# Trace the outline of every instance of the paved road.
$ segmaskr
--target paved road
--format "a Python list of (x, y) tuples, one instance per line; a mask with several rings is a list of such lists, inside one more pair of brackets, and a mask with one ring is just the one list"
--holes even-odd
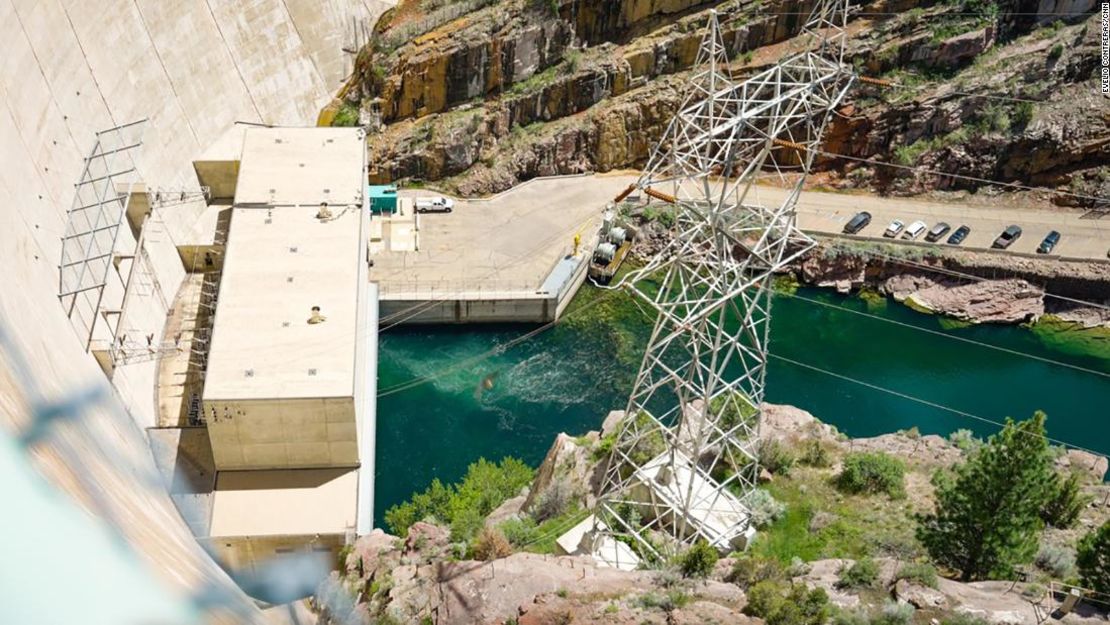
[[(459, 200), (452, 214), (432, 214), (420, 216), (420, 248), (417, 252), (385, 253), (375, 257), (375, 277), (383, 283), (383, 294), (431, 290), (528, 291), (540, 285), (558, 259), (570, 251), (574, 232), (583, 232), (584, 243), (591, 237), (605, 204), (637, 178), (627, 174), (617, 174), (535, 180), (487, 200)], [(803, 191), (798, 208), (800, 226), (807, 230), (835, 234), (841, 233), (846, 222), (861, 209), (871, 212), (874, 220), (859, 235), (890, 242), (881, 234), (892, 219), (924, 221), (930, 227), (943, 220), (954, 228), (966, 223), (972, 232), (961, 248), (988, 249), (995, 237), (1010, 223), (1023, 226), (1023, 235), (1006, 253), (1033, 253), (1047, 232), (1054, 229), (1063, 233), (1056, 255), (1106, 261), (1110, 240), (1110, 220), (1081, 219), (1081, 211), (979, 206), (849, 194)], [(786, 192), (773, 187), (759, 187), (755, 200), (768, 205), (781, 202)], [(402, 191), (412, 195), (436, 195), (429, 191)]]
[[(916, 220), (924, 221), (930, 228), (939, 221), (946, 221), (954, 230), (961, 225), (969, 225), (971, 232), (961, 248), (988, 249), (995, 238), (1011, 223), (1023, 227), (1023, 236), (1004, 253), (1033, 253), (1049, 230), (1058, 230), (1063, 235), (1053, 254), (1066, 257), (1105, 260), (1110, 249), (1110, 219), (1083, 219), (1084, 210), (1015, 208), (1003, 205), (985, 206), (839, 193), (806, 191), (801, 194), (798, 207), (799, 223), (803, 229), (839, 235), (849, 218), (864, 209), (873, 215), (873, 221), (858, 235), (890, 242), (881, 235), (892, 219), (900, 219), (907, 225)], [(594, 201), (599, 208), (613, 198), (612, 189), (622, 189), (636, 178), (629, 175), (602, 175), (596, 176), (536, 181), (526, 187), (528, 193), (518, 196), (515, 190), (502, 195), (500, 199), (504, 206), (519, 202), (543, 202), (553, 207), (565, 207), (568, 202)], [(782, 202), (786, 191), (770, 187), (758, 187), (755, 200), (767, 205)], [(924, 234), (917, 241), (924, 242)]]

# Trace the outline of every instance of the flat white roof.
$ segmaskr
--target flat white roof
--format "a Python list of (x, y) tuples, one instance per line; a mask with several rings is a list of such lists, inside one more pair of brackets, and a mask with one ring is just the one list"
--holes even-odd
[(338, 534), (354, 528), (356, 523), (358, 469), (310, 469), (219, 472), (213, 497), (211, 525), (209, 535), (215, 537)]
[[(272, 208), (233, 208), (209, 355), (203, 397), (204, 401), (344, 397), (354, 397), (356, 344), (361, 335), (357, 312), (359, 268), (365, 257), (360, 247), (361, 207), (334, 206), (331, 220), (317, 219), (318, 206)], [(316, 324), (308, 323), (313, 306), (319, 306), (326, 321)]]
[(275, 205), (318, 204), (324, 202), (334, 205), (361, 203), (366, 179), (365, 165), (366, 155), (364, 132), (361, 128), (279, 128), (247, 127), (244, 132), (242, 155), (235, 197), (235, 204)]

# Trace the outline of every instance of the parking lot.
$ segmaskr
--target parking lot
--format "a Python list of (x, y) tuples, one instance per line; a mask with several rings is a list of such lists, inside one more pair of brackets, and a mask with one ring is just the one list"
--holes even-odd
[[(575, 233), (581, 233), (583, 253), (596, 232), (605, 203), (630, 183), (622, 178), (590, 176), (537, 181), (519, 186), (506, 193), (487, 200), (457, 200), (452, 213), (431, 213), (418, 215), (418, 249), (414, 251), (381, 253), (374, 257), (373, 279), (380, 283), (383, 295), (454, 292), (509, 293), (534, 292), (543, 282), (557, 262), (572, 251)], [(424, 197), (438, 195), (431, 191), (403, 190), (402, 196)]]

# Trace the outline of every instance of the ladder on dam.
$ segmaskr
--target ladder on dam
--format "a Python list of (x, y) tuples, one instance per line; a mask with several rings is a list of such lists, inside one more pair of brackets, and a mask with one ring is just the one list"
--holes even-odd
[(132, 185), (139, 180), (133, 155), (142, 147), (142, 135), (147, 121), (145, 118), (96, 133), (94, 144), (83, 164), (82, 173), (75, 186), (74, 198), (66, 216), (66, 223), (61, 240), (58, 296), (65, 313), (82, 339), (86, 350), (90, 349), (98, 320), (107, 321), (102, 314), (103, 298), (120, 229), (126, 217)]

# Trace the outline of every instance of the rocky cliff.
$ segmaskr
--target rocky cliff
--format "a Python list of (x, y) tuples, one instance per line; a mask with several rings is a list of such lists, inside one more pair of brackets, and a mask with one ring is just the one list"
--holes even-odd
[[(762, 621), (747, 615), (748, 585), (738, 561), (759, 562), (739, 553), (721, 560), (706, 579), (683, 578), (673, 567), (627, 572), (598, 566), (591, 558), (534, 553), (506, 546), (507, 551), (481, 561), (458, 558), (460, 544), (452, 543), (449, 529), (418, 521), (403, 540), (378, 530), (358, 540), (322, 593), (354, 596), (356, 600), (344, 613), (323, 613), (321, 624), (344, 623), (558, 624), (562, 623), (695, 624), (714, 622), (758, 625)], [(901, 576), (905, 545), (876, 543), (879, 574), (872, 588), (846, 588), (839, 579), (852, 560), (820, 558), (777, 569), (783, 582), (823, 589), (831, 603), (846, 610), (875, 611), (892, 599), (912, 607), (916, 623), (968, 612), (995, 624), (1040, 625), (1039, 614), (1034, 606), (1038, 585), (989, 582), (965, 584), (942, 578), (932, 585)], [(828, 459), (822, 466), (765, 474), (765, 478), (802, 492), (827, 486), (843, 455), (851, 451), (882, 452), (898, 456), (907, 464), (908, 501), (894, 506), (857, 499), (851, 505), (866, 508), (868, 531), (907, 521), (902, 515), (931, 505), (930, 473), (961, 460), (966, 452), (947, 439), (910, 431), (850, 440), (802, 409), (782, 405), (764, 405), (761, 435), (768, 444), (787, 449), (821, 449)], [(532, 501), (559, 484), (582, 497), (595, 491), (595, 476), (604, 456), (594, 450), (624, 417), (620, 411), (609, 414), (601, 431), (575, 438), (561, 433), (542, 464), (527, 495), (509, 500), (488, 518), (488, 528), (528, 515), (520, 501)], [(1107, 467), (1105, 459), (1074, 450), (1059, 455), (1058, 468), (1077, 471), (1094, 502), (1083, 510), (1080, 526), (1090, 528), (1110, 517), (1110, 508), (1103, 504), (1110, 487), (1101, 482)], [(843, 533), (842, 521), (833, 510), (810, 510), (809, 533), (819, 534), (825, 526)], [(1043, 539), (1054, 544), (1074, 543), (1079, 532), (1052, 530)], [(1062, 619), (1075, 625), (1100, 622), (1098, 615), (1085, 612)], [(840, 505), (821, 499), (820, 507)], [(343, 602), (331, 600), (326, 605), (337, 606)]]
[[(693, 62), (709, 8), (718, 10), (735, 77), (752, 74), (800, 44), (794, 37), (812, 3), (793, 0), (702, 2), (691, 0), (535, 1), (524, 0), (470, 0), (435, 10), (417, 10), (428, 2), (407, 2), (379, 23), (380, 37), (360, 55), (359, 69), (343, 93), (347, 106), (361, 106), (367, 119), (380, 120), (384, 130), (370, 143), (373, 180), (434, 179), (464, 195), (492, 193), (534, 176), (610, 170), (641, 165), (684, 96), (682, 81)], [(828, 133), (828, 152), (968, 176), (1060, 187), (1076, 194), (1052, 198), (1063, 203), (1090, 204), (1083, 196), (1109, 193), (1110, 121), (1096, 86), (1098, 51), (1092, 2), (1027, 4), (1020, 2), (985, 3), (951, 2), (936, 4), (899, 0), (863, 4), (852, 23), (849, 56), (862, 74), (884, 79), (892, 86), (861, 85)], [(827, 157), (818, 164), (829, 172), (823, 183), (905, 194), (935, 191), (976, 192), (976, 182)]]

